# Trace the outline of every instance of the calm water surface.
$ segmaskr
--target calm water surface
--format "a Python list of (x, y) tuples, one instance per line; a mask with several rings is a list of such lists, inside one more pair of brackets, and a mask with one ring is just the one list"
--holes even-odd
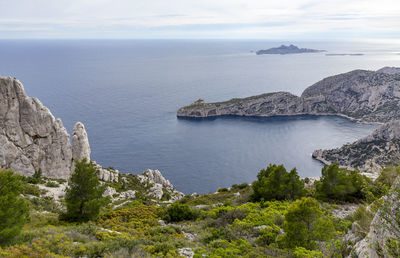
[(268, 55), (258, 56), (250, 52), (276, 46), (287, 42), (249, 41), (196, 41), (140, 40), (100, 41), (62, 40), (22, 41), (0, 41), (0, 76), (15, 76), (22, 81), (28, 95), (39, 98), (52, 112), (56, 117), (60, 117), (70, 133), (76, 121), (83, 121), (88, 132), (92, 150), (92, 158), (106, 167), (111, 166), (128, 173), (139, 173), (148, 168), (159, 169), (180, 191), (205, 193), (235, 183), (252, 182), (260, 169), (271, 163), (282, 163), (289, 169), (296, 167), (301, 176), (319, 176), (322, 165), (310, 157), (314, 149), (337, 147), (369, 134), (376, 126), (358, 124), (339, 117), (317, 117), (309, 116), (282, 118), (224, 118), (201, 120), (176, 119), (176, 110), (200, 97), (208, 101), (217, 101), (281, 90), (299, 94), (307, 87), (325, 77), (355, 69), (378, 69), (384, 66), (400, 66), (399, 47), (394, 45), (348, 43), (298, 42), (299, 47), (325, 49), (332, 53), (364, 53), (364, 56), (327, 56), (323, 53), (292, 55)]

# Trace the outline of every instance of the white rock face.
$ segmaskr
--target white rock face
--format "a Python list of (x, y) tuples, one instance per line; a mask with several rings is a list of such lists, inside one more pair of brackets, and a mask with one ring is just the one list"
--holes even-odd
[(147, 193), (157, 199), (161, 199), (164, 193), (164, 189), (171, 197), (170, 201), (175, 201), (180, 199), (184, 197), (184, 193), (177, 191), (169, 181), (169, 180), (165, 179), (159, 170), (153, 170), (149, 169), (145, 171), (144, 171), (142, 175), (137, 176), (140, 182), (147, 185), (151, 184), (152, 185)]
[(85, 158), (89, 161), (90, 159), (90, 155), (91, 151), (90, 147), (87, 133), (84, 126), (81, 122), (77, 122), (74, 127), (72, 137), (72, 151), (73, 159), (77, 161), (79, 161)]
[(191, 248), (179, 248), (178, 251), (181, 256), (188, 258), (192, 258), (194, 255), (194, 253)]
[(99, 179), (103, 181), (118, 182), (119, 178), (119, 172), (118, 170), (108, 169), (103, 168), (102, 166), (98, 164), (94, 161), (92, 161), (99, 172), (98, 175)]
[(0, 168), (13, 169), (16, 173), (28, 176), (32, 175), (39, 168), (42, 170), (43, 176), (53, 178), (68, 178), (71, 173), (72, 157), (70, 138), (60, 119), (56, 120), (49, 110), (36, 98), (31, 98), (26, 95), (22, 84), (14, 78), (8, 77), (0, 77)]

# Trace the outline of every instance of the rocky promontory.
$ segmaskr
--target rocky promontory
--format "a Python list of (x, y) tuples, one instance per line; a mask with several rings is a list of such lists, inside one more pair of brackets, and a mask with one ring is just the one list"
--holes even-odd
[(400, 120), (396, 120), (387, 123), (375, 130), (372, 134), (353, 143), (345, 145), (339, 148), (328, 150), (315, 150), (311, 156), (327, 165), (334, 163), (339, 163), (342, 167), (351, 168), (356, 168), (367, 173), (371, 177), (377, 177), (381, 169), (388, 166), (392, 166), (400, 164)]
[(292, 45), (286, 46), (287, 45), (282, 45), (279, 47), (272, 48), (264, 50), (260, 50), (256, 51), (257, 56), (258, 55), (269, 54), (278, 54), (283, 55), (290, 54), (309, 53), (314, 53), (325, 52), (325, 50), (320, 50), (304, 48), (300, 48), (296, 46), (291, 44)]
[(299, 97), (288, 92), (274, 92), (246, 98), (238, 98), (223, 102), (209, 103), (202, 101), (198, 101), (188, 106), (180, 108), (177, 113), (177, 117), (183, 117), (202, 118), (228, 115), (233, 116), (258, 116), (262, 117), (275, 116), (310, 115), (335, 115), (345, 117), (362, 122), (383, 123), (396, 119), (400, 119), (400, 78), (399, 74), (393, 72), (393, 68), (384, 68), (378, 71), (356, 70), (350, 72), (329, 77), (322, 80), (309, 87)]

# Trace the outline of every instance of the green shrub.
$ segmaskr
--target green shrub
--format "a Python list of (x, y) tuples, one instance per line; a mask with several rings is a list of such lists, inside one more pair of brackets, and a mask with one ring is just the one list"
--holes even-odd
[(226, 188), (219, 188), (218, 187), (217, 192), (228, 192), (228, 189)]
[(173, 203), (167, 208), (166, 213), (166, 220), (170, 222), (177, 222), (187, 220), (191, 220), (195, 218), (195, 213), (188, 205), (184, 204), (177, 203)]
[(295, 199), (300, 198), (306, 194), (304, 187), (304, 183), (300, 179), (295, 168), (288, 172), (286, 170), (283, 165), (269, 165), (268, 168), (261, 170), (257, 176), (258, 180), (252, 183), (252, 187), (254, 192), (251, 197), (253, 201), (280, 200)]
[(55, 182), (52, 181), (48, 181), (45, 185), (45, 186), (50, 187), (59, 187), (59, 184)]
[(249, 185), (248, 183), (243, 183), (241, 184), (233, 184), (232, 187), (233, 190), (242, 190), (250, 186)]
[(322, 258), (323, 256), (323, 255), (320, 250), (319, 252), (318, 250), (314, 251), (308, 250), (302, 247), (296, 247), (294, 253), (293, 251), (293, 256), (296, 258)]
[(32, 184), (26, 183), (25, 182), (22, 186), (21, 193), (23, 193), (25, 195), (32, 195), (38, 197), (40, 196), (41, 192), (41, 191), (38, 186)]

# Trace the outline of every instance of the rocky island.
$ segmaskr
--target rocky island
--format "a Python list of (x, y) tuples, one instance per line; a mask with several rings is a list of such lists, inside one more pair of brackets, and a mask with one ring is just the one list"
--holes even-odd
[(278, 54), (283, 55), (290, 54), (309, 53), (314, 53), (325, 52), (325, 50), (319, 50), (304, 48), (300, 48), (296, 46), (291, 44), (292, 45), (286, 46), (287, 45), (282, 45), (279, 47), (272, 48), (264, 50), (260, 50), (256, 51), (257, 56), (258, 55), (269, 54)]

